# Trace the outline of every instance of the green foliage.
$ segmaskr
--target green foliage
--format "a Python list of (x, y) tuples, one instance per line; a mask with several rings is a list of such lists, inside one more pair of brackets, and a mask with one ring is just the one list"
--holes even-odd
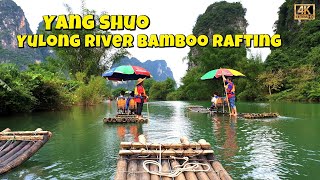
[(152, 78), (144, 80), (144, 82), (143, 86), (145, 90), (147, 95), (151, 94), (150, 93), (150, 89), (155, 82), (156, 84), (156, 81)]
[(266, 71), (259, 75), (258, 78), (261, 83), (265, 86), (269, 88), (268, 89), (270, 95), (272, 94), (272, 90), (277, 91), (279, 91), (282, 86), (283, 88), (284, 74), (283, 70), (279, 69), (278, 71), (274, 72), (270, 71)]
[(104, 98), (105, 97), (109, 97), (110, 95), (110, 89), (108, 89), (106, 85), (106, 81), (104, 78), (97, 76), (91, 76), (90, 80), (88, 84), (81, 84), (79, 88), (75, 91), (75, 100), (77, 104), (84, 105), (94, 105), (101, 102)]
[[(128, 53), (125, 49), (119, 48), (121, 49), (109, 48), (103, 46), (91, 48), (86, 48), (83, 43), (81, 43), (81, 46), (76, 48), (72, 47), (66, 47), (62, 48), (56, 47), (52, 47), (57, 57), (55, 59), (59, 65), (60, 64), (73, 75), (78, 72), (85, 73), (87, 81), (89, 80), (91, 75), (100, 75), (104, 71), (106, 66), (108, 67), (114, 62), (118, 60)], [(107, 31), (102, 31), (97, 27), (92, 30), (81, 29), (79, 30), (55, 30), (53, 27), (53, 30), (49, 32), (43, 31), (43, 33), (55, 35), (64, 34), (68, 35), (69, 37), (76, 34), (80, 35), (81, 42), (85, 41), (84, 40), (84, 36), (88, 34), (101, 35), (106, 35), (111, 33)], [(88, 10), (85, 6), (84, 1), (82, 1), (82, 16), (89, 14), (94, 14), (97, 22), (96, 21), (97, 26), (99, 25), (99, 14), (98, 16), (94, 10)], [(74, 14), (71, 9), (68, 5), (65, 6), (70, 14)]]
[[(203, 81), (199, 79), (207, 72), (214, 69), (225, 68), (238, 69), (242, 66), (246, 66), (246, 50), (244, 47), (236, 48), (215, 48), (211, 46), (205, 47), (192, 47), (188, 55), (189, 69), (186, 75), (182, 79), (183, 85), (179, 88), (177, 93), (170, 94), (169, 98), (173, 98), (174, 95), (185, 100), (208, 100), (214, 91), (220, 92), (221, 96), (224, 92), (222, 79), (216, 79)], [(236, 34), (245, 32), (247, 22), (245, 18), (244, 18), (246, 10), (242, 7), (241, 3), (230, 3), (223, 1), (214, 3), (207, 8), (206, 12), (198, 17), (196, 24), (193, 29), (193, 34), (205, 34), (210, 36), (215, 33), (224, 35), (227, 34)], [(240, 89), (245, 86), (246, 81), (243, 81), (242, 85), (240, 85)]]
[(175, 90), (176, 82), (173, 80), (169, 78), (168, 77), (165, 81), (159, 82), (154, 82), (151, 87), (150, 90), (149, 96), (151, 99), (160, 100), (165, 100), (167, 99), (167, 95)]
[(208, 7), (204, 14), (200, 15), (197, 19), (197, 23), (195, 27), (193, 29), (193, 34), (197, 35), (201, 34), (212, 35), (209, 30), (213, 31), (212, 30), (216, 33), (222, 33), (223, 35), (228, 34), (233, 34), (241, 32), (243, 32), (243, 28), (247, 27), (247, 23), (244, 17), (247, 10), (243, 8), (241, 3), (237, 2), (233, 3), (229, 3), (225, 1), (220, 1), (222, 2), (218, 2), (214, 3)]
[[(272, 50), (266, 61), (267, 72), (278, 73), (280, 68), (286, 76), (281, 83), (285, 84), (281, 87), (280, 92), (269, 97), (270, 99), (275, 100), (309, 101), (319, 101), (319, 93), (318, 88), (320, 78), (319, 74), (320, 46), (319, 44), (320, 40), (320, 20), (318, 16), (316, 16), (316, 20), (308, 21), (302, 21), (300, 22), (293, 20), (293, 4), (298, 2), (288, 0), (282, 4), (278, 13), (280, 18), (277, 20), (275, 32), (280, 34), (283, 42), (281, 48)], [(265, 84), (269, 81), (275, 80), (275, 76), (268, 80), (265, 78), (264, 82)], [(316, 2), (316, 6), (318, 6), (320, 2)], [(317, 9), (315, 13), (320, 13)], [(272, 82), (277, 86), (275, 81)], [(301, 1), (300, 3), (305, 3)]]
[(2, 87), (0, 87), (0, 114), (12, 113), (19, 112), (27, 112), (33, 109), (34, 105), (35, 105), (37, 100), (32, 94), (31, 90), (35, 87), (29, 82), (33, 80), (28, 77), (28, 76), (24, 74), (20, 74), (18, 69), (15, 65), (11, 64), (0, 64), (0, 76), (3, 82), (4, 82), (11, 88), (11, 92), (7, 90)]
[(120, 92), (123, 91), (127, 91), (127, 89), (120, 87), (121, 88), (117, 88), (112, 91), (112, 96), (115, 98), (119, 96), (120, 96)]

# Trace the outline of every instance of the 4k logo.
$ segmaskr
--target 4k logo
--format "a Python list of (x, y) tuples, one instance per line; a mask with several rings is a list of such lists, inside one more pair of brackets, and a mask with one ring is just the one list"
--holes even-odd
[(294, 4), (294, 19), (297, 20), (314, 20), (315, 18), (315, 4)]

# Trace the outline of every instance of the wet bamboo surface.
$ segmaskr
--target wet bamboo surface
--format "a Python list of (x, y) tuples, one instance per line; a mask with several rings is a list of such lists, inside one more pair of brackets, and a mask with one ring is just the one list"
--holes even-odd
[[(155, 143), (147, 143), (144, 135), (139, 135), (139, 142), (121, 142), (120, 145), (119, 157), (116, 171), (115, 180), (169, 180), (175, 179), (178, 180), (231, 180), (232, 178), (219, 162), (215, 158), (214, 153), (209, 143), (204, 140), (200, 140), (197, 142), (189, 142), (186, 137), (181, 137), (180, 143), (163, 144)], [(187, 168), (193, 165), (187, 163), (200, 163), (195, 169), (200, 171), (182, 171), (173, 177), (169, 177), (164, 175), (161, 176), (158, 172), (171, 173), (183, 165)], [(158, 166), (153, 163), (145, 163), (150, 160), (157, 161), (159, 166)], [(148, 173), (145, 168), (149, 169)], [(149, 173), (153, 171), (157, 173)], [(169, 152), (171, 153), (164, 153)]]
[(148, 118), (145, 118), (145, 117), (141, 119), (136, 118), (136, 115), (119, 114), (113, 117), (105, 117), (103, 120), (104, 123), (144, 123), (148, 122)]
[(52, 133), (48, 131), (43, 131), (39, 128), (34, 131), (12, 131), (8, 128), (0, 132), (0, 174), (5, 173), (18, 166), (27, 160), (33, 155), (49, 140), (52, 135)]

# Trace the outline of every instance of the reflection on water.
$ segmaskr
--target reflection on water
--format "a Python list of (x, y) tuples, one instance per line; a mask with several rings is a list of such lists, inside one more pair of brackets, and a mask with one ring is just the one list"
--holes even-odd
[[(184, 109), (190, 105), (202, 105), (209, 106), (209, 103), (172, 101), (164, 102), (149, 102), (150, 122), (143, 124), (103, 124), (102, 119), (106, 116), (111, 116), (115, 114), (115, 102), (111, 102), (92, 107), (75, 107), (70, 111), (36, 113), (32, 114), (1, 118), (0, 123), (0, 129), (10, 128), (14, 130), (33, 130), (39, 127), (43, 129), (52, 131), (53, 136), (45, 146), (26, 162), (17, 168), (1, 177), (3, 179), (113, 179), (115, 173), (120, 141), (138, 141), (139, 134), (145, 134), (148, 142), (179, 142), (180, 136), (187, 136), (191, 142), (204, 139), (210, 143), (218, 159), (234, 179), (293, 179), (302, 178), (317, 179), (320, 174), (319, 170), (320, 164), (320, 146), (319, 142), (320, 130), (319, 116), (320, 118), (319, 104), (299, 104), (241, 103), (237, 103), (239, 112), (277, 112), (285, 118), (262, 120), (247, 120), (218, 115), (210, 116), (206, 114), (188, 112)], [(143, 114), (147, 117), (147, 104), (145, 104)]]

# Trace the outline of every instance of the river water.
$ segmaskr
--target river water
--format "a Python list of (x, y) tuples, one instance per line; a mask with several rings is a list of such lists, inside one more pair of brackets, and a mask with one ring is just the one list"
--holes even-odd
[[(1, 176), (0, 179), (114, 179), (120, 141), (138, 141), (138, 134), (145, 134), (148, 142), (168, 143), (173, 142), (179, 142), (180, 136), (187, 136), (191, 142), (204, 139), (210, 143), (218, 159), (234, 179), (318, 179), (320, 174), (320, 104), (284, 103), (237, 103), (238, 112), (277, 112), (282, 116), (276, 119), (254, 120), (235, 119), (228, 116), (210, 116), (206, 114), (192, 113), (185, 111), (186, 106), (193, 105), (200, 105), (209, 106), (210, 104), (205, 102), (164, 101), (166, 102), (150, 102), (148, 106), (150, 114), (150, 122), (146, 124), (109, 125), (102, 122), (103, 117), (115, 114), (115, 103), (105, 103), (90, 107), (75, 107), (70, 110), (57, 112), (45, 112), (19, 115), (8, 117), (0, 117), (0, 129), (9, 128), (14, 131), (29, 130), (34, 130), (39, 127), (52, 132), (53, 136), (33, 157), (15, 169)], [(147, 115), (147, 108), (145, 104), (143, 114)]]

